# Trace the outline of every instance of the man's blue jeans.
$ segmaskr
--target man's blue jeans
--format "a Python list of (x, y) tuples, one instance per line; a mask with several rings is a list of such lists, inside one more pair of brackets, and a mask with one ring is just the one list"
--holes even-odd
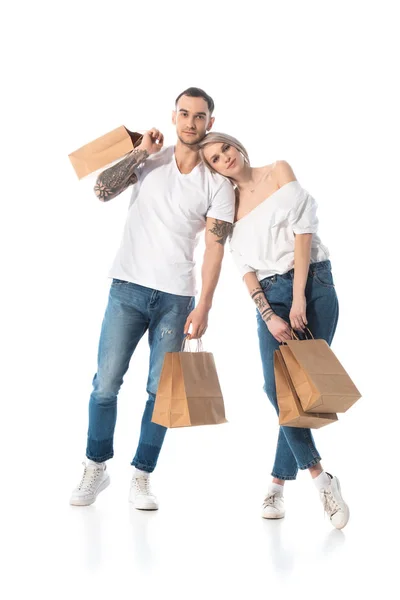
[[(323, 261), (310, 265), (305, 292), (307, 304), (307, 313), (308, 327), (315, 338), (324, 339), (330, 346), (336, 329), (338, 318), (338, 302), (332, 276), (330, 261)], [(283, 480), (291, 480), (296, 479), (298, 469), (306, 469), (318, 463), (321, 459), (315, 445), (311, 431), (308, 429), (280, 426), (274, 466), (271, 475), (276, 478)], [(294, 270), (282, 275), (276, 275), (264, 279), (260, 282), (269, 303), (276, 314), (288, 322), (293, 296), (293, 282)], [(275, 384), (273, 356), (279, 344), (269, 331), (265, 323), (257, 311), (259, 342), (265, 383), (264, 390), (278, 413), (278, 408)]]
[(194, 306), (194, 297), (174, 295), (120, 280), (114, 279), (111, 286), (108, 303), (102, 327), (98, 355), (98, 369), (93, 381), (93, 391), (90, 398), (89, 409), (89, 422), (86, 457), (96, 462), (103, 462), (113, 457), (113, 440), (117, 414), (117, 396), (134, 350), (145, 332), (149, 331), (150, 363), (147, 385), (148, 398), (143, 415), (139, 443), (136, 454), (131, 464), (148, 473), (154, 471), (167, 429), (151, 421), (157, 389), (165, 352), (180, 351), (184, 337), (183, 330), (187, 318)]

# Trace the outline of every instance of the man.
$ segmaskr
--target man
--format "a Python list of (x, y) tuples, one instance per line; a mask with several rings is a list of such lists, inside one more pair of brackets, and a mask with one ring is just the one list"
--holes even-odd
[[(81, 482), (73, 492), (69, 503), (76, 505), (92, 505), (99, 493), (107, 487), (110, 481), (105, 462), (113, 456), (113, 439), (116, 420), (117, 396), (132, 355), (140, 339), (148, 330), (150, 350), (150, 364), (147, 385), (148, 398), (143, 416), (138, 448), (131, 464), (135, 467), (132, 479), (129, 499), (138, 510), (158, 510), (158, 503), (150, 488), (149, 475), (155, 468), (166, 431), (164, 427), (151, 422), (157, 388), (165, 352), (179, 351), (185, 334), (195, 339), (203, 335), (207, 327), (208, 315), (219, 276), (225, 242), (231, 231), (234, 214), (234, 193), (231, 184), (219, 175), (212, 174), (200, 161), (197, 144), (203, 139), (214, 123), (212, 98), (199, 88), (189, 88), (177, 97), (172, 119), (178, 138), (175, 146), (163, 148), (163, 135), (155, 128), (143, 135), (142, 143), (124, 159), (99, 175), (94, 190), (100, 200), (109, 201), (133, 184), (133, 191), (122, 241), (110, 273), (113, 279), (99, 343), (98, 364), (89, 405), (89, 423), (86, 455), (88, 459)], [(205, 248), (202, 270), (202, 287), (198, 305), (194, 308), (196, 288), (193, 256), (200, 232), (205, 229)]]

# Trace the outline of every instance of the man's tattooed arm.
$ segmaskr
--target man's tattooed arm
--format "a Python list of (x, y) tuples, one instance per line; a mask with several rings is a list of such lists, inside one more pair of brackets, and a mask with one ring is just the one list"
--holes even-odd
[(225, 245), (227, 238), (231, 236), (233, 229), (232, 223), (227, 222), (220, 220), (214, 219), (212, 226), (208, 231), (216, 236), (216, 240), (215, 241), (223, 246)]
[(137, 176), (134, 171), (135, 168), (147, 159), (149, 155), (147, 150), (142, 150), (138, 148), (133, 150), (128, 156), (116, 164), (102, 172), (98, 177), (94, 188), (95, 194), (100, 200), (105, 202), (115, 197), (125, 190), (130, 185), (137, 182)]
[(255, 303), (259, 311), (261, 316), (266, 323), (270, 320), (275, 313), (268, 303), (266, 299), (264, 291), (261, 287), (255, 287), (250, 293), (251, 297)]
[(202, 268), (202, 287), (198, 307), (202, 307), (207, 311), (211, 308), (213, 296), (216, 288), (220, 273), (224, 252), (224, 245), (232, 230), (232, 224), (227, 222), (218, 220), (208, 216), (206, 220), (205, 237), (205, 250)]

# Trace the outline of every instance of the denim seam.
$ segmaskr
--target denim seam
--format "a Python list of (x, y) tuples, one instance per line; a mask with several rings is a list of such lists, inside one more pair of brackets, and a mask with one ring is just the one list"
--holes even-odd
[(325, 260), (327, 261), (319, 261), (315, 263), (311, 263), (309, 268), (312, 273), (317, 273), (315, 272), (327, 270), (332, 271), (332, 266), (330, 260)]
[(131, 465), (136, 467), (138, 469), (149, 473), (153, 472), (154, 468), (150, 467), (149, 466), (139, 462), (140, 461), (133, 460), (131, 463)]
[(318, 276), (317, 272), (316, 271), (313, 275), (315, 281), (320, 285), (326, 288), (330, 289), (334, 289), (336, 285), (332, 284), (327, 284), (321, 281), (321, 280)]
[(271, 475), (272, 477), (283, 480), (294, 480), (296, 479), (296, 475), (290, 476), (283, 476), (278, 474), (277, 472), (273, 471), (272, 470)]
[(308, 448), (313, 457), (313, 459), (309, 465), (304, 467), (298, 467), (301, 469), (305, 469), (309, 468), (309, 466), (313, 466), (318, 463), (321, 459), (317, 450), (311, 438), (311, 434), (309, 430), (305, 429), (304, 431), (303, 429), (304, 441), (308, 444)]
[(319, 456), (317, 456), (317, 457), (305, 465), (303, 466), (298, 465), (300, 470), (305, 470), (317, 464), (321, 461), (321, 457)]
[(105, 462), (105, 461), (110, 459), (113, 458), (114, 454), (115, 453), (111, 452), (101, 457), (96, 457), (86, 454), (86, 457), (90, 460), (94, 461), (95, 462)]

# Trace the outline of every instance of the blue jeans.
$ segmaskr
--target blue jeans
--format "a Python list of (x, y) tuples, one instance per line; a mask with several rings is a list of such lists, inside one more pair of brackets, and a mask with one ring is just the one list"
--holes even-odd
[[(331, 271), (331, 264), (328, 260), (311, 264), (305, 290), (308, 326), (314, 337), (325, 340), (330, 346), (336, 329), (338, 318), (338, 302)], [(306, 469), (318, 463), (321, 458), (316, 448), (312, 434), (309, 429), (280, 426), (274, 466), (271, 475), (276, 478), (283, 480), (295, 480), (299, 469)], [(293, 269), (283, 275), (276, 275), (264, 279), (260, 282), (269, 303), (276, 314), (288, 322), (293, 296), (293, 279), (294, 273)], [(265, 383), (264, 389), (276, 411), (279, 412), (276, 393), (273, 360), (274, 352), (280, 345), (269, 331), (257, 310), (258, 332), (260, 349)]]
[(86, 457), (96, 462), (102, 462), (114, 457), (113, 440), (117, 414), (117, 396), (134, 350), (145, 332), (149, 330), (150, 362), (147, 384), (148, 398), (143, 415), (139, 443), (136, 454), (131, 464), (146, 472), (152, 472), (156, 465), (166, 432), (166, 428), (151, 422), (158, 383), (165, 353), (180, 350), (184, 337), (183, 331), (186, 320), (194, 305), (194, 298), (189, 296), (179, 296), (144, 287), (136, 284), (114, 279), (112, 283), (100, 337), (98, 356), (98, 369), (93, 381), (93, 389), (89, 404), (89, 422)]

